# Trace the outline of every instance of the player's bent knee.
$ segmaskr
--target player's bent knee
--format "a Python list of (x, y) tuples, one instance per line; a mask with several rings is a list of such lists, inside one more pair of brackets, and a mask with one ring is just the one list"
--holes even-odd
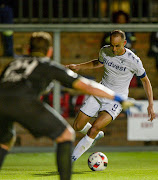
[(74, 121), (73, 127), (75, 131), (81, 131), (83, 129), (84, 125), (79, 124), (81, 123), (75, 122)]
[(77, 123), (75, 122), (74, 121), (73, 127), (75, 131), (78, 131)]
[(99, 133), (100, 129), (96, 127), (92, 127), (88, 132), (88, 134), (91, 138), (95, 138), (98, 133)]
[(74, 129), (70, 126), (68, 126), (60, 136), (56, 138), (56, 142), (59, 143), (65, 142), (68, 141), (74, 141), (75, 139), (75, 133)]

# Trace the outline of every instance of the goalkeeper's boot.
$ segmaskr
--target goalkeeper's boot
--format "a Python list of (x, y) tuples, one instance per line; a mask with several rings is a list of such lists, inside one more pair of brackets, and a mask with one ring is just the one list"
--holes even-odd
[(99, 131), (99, 132), (95, 138), (91, 146), (92, 147), (95, 145), (98, 140), (104, 137), (104, 132), (103, 131)]

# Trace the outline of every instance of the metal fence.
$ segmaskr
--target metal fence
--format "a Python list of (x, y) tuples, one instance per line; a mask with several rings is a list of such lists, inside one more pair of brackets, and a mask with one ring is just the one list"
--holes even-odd
[(114, 11), (122, 10), (129, 14), (130, 19), (130, 23), (154, 23), (158, 22), (158, 0), (14, 0), (14, 23), (55, 23), (53, 24), (60, 23), (110, 23), (112, 20), (112, 15)]

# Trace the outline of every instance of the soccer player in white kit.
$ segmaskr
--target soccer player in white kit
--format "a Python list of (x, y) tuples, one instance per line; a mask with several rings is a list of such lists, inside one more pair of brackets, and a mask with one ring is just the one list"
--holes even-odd
[[(104, 74), (100, 83), (126, 98), (128, 97), (130, 81), (135, 73), (141, 80), (149, 102), (148, 109), (149, 121), (152, 121), (155, 117), (153, 106), (153, 94), (151, 84), (146, 74), (145, 70), (139, 57), (134, 54), (131, 50), (125, 48), (126, 42), (126, 38), (124, 32), (120, 30), (116, 30), (111, 32), (110, 41), (110, 45), (102, 47), (99, 53), (99, 58), (85, 63), (77, 64), (71, 64), (66, 66), (72, 70), (77, 71), (81, 69), (92, 69), (102, 67), (104, 67)], [(122, 109), (121, 104), (115, 101), (103, 98), (99, 98), (94, 96), (90, 96), (85, 102), (81, 108), (74, 122), (73, 127), (76, 131), (80, 131), (81, 133), (86, 134), (80, 141), (75, 148), (72, 155), (72, 161), (76, 161), (82, 154), (90, 148), (95, 139), (99, 139), (100, 137), (104, 137), (104, 133), (101, 130), (109, 124), (113, 120), (119, 115)], [(92, 125), (89, 123), (90, 119), (98, 113), (98, 115), (96, 119)]]

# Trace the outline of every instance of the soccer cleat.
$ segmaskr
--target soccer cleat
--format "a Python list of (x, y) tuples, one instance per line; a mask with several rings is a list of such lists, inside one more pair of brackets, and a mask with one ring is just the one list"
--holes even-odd
[(93, 142), (91, 146), (92, 147), (95, 145), (98, 140), (104, 137), (104, 132), (102, 131), (100, 131), (97, 135)]

